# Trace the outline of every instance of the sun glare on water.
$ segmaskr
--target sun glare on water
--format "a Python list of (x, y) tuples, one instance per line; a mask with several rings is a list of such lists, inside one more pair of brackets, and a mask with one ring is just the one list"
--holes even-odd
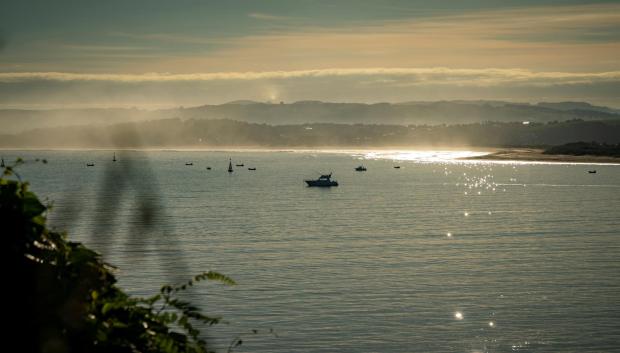
[(386, 159), (406, 161), (433, 162), (441, 162), (452, 161), (469, 158), (477, 157), (489, 154), (491, 152), (475, 151), (373, 151), (365, 154), (364, 157), (368, 159)]

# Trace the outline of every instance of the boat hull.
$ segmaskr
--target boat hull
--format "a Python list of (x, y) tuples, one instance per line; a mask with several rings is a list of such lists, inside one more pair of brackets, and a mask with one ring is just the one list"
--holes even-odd
[(333, 187), (338, 186), (338, 183), (335, 181), (312, 180), (305, 180), (305, 181), (309, 187)]

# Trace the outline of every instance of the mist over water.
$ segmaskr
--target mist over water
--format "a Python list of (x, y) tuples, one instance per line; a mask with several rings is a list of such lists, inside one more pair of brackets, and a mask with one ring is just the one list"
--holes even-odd
[[(190, 297), (210, 314), (222, 315), (230, 324), (207, 329), (223, 351), (236, 334), (273, 328), (278, 337), (267, 334), (247, 335), (237, 352), (597, 352), (617, 350), (620, 309), (620, 166), (471, 162), (456, 161), (448, 152), (368, 152), (328, 153), (298, 152), (117, 152), (118, 162), (111, 161), (113, 151), (3, 151), (4, 157), (47, 158), (48, 165), (26, 164), (19, 172), (40, 195), (56, 202), (50, 218), (56, 227), (66, 228), (72, 240), (81, 241), (104, 253), (104, 259), (119, 268), (120, 285), (132, 293), (144, 295), (157, 291), (162, 284), (177, 281), (206, 270), (217, 270), (234, 278), (239, 284), (231, 288), (211, 284), (191, 289)], [(330, 171), (341, 186), (329, 189), (307, 188), (302, 181)], [(156, 208), (146, 230), (140, 228), (139, 205), (150, 199)], [(227, 173), (228, 158), (245, 165)], [(368, 168), (367, 173), (353, 171), (360, 163)], [(101, 219), (109, 222), (104, 231), (100, 228)], [(114, 208), (100, 207), (108, 199)], [(586, 172), (595, 167), (597, 175)]]

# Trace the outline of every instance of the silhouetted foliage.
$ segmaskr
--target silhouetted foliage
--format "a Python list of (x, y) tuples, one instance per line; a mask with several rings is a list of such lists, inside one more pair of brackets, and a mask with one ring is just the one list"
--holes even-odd
[(558, 146), (554, 146), (545, 150), (543, 154), (582, 155), (605, 156), (620, 157), (620, 144), (611, 144), (592, 142), (574, 142)]
[(6, 312), (5, 321), (9, 340), (19, 352), (201, 352), (209, 351), (207, 343), (201, 336), (195, 323), (216, 324), (221, 319), (204, 315), (199, 308), (179, 298), (176, 294), (202, 280), (213, 280), (230, 285), (234, 284), (233, 280), (216, 272), (205, 272), (178, 286), (164, 285), (158, 294), (147, 298), (132, 297), (116, 286), (116, 280), (111, 266), (103, 262), (99, 254), (79, 243), (68, 241), (65, 235), (48, 229), (46, 225), (47, 207), (28, 188), (28, 183), (21, 181), (14, 168), (23, 162), (19, 160), (14, 164), (6, 167), (0, 179), (0, 222), (4, 239), (3, 256), (5, 275), (3, 279)]

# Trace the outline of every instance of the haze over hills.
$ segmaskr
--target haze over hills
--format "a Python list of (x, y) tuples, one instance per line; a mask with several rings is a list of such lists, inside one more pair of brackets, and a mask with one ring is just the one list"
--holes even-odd
[(177, 118), (184, 120), (191, 119), (227, 119), (246, 122), (276, 125), (318, 123), (357, 124), (392, 124), (399, 125), (422, 124), (461, 124), (491, 121), (502, 122), (520, 122), (524, 121), (539, 122), (564, 121), (573, 119), (590, 120), (620, 120), (620, 110), (600, 106), (596, 106), (583, 102), (537, 103), (537, 104), (496, 101), (446, 101), (424, 102), (382, 103), (369, 104), (359, 103), (335, 103), (316, 101), (302, 101), (291, 103), (264, 103), (245, 100), (241, 100), (219, 105), (206, 105), (194, 107), (153, 110), (145, 110), (133, 108), (113, 108), (26, 110), (10, 109), (0, 110), (0, 132), (11, 134), (37, 128), (83, 125), (93, 125)]
[(16, 134), (0, 134), (0, 148), (218, 148), (370, 148), (393, 147), (437, 148), (490, 147), (524, 147), (558, 145), (576, 141), (591, 141), (616, 144), (620, 142), (620, 121), (589, 121), (577, 120), (543, 123), (495, 122), (432, 126), (428, 125), (346, 124), (321, 123), (288, 125), (273, 125), (214, 119), (180, 119), (176, 118), (97, 126), (79, 126), (36, 129)]

